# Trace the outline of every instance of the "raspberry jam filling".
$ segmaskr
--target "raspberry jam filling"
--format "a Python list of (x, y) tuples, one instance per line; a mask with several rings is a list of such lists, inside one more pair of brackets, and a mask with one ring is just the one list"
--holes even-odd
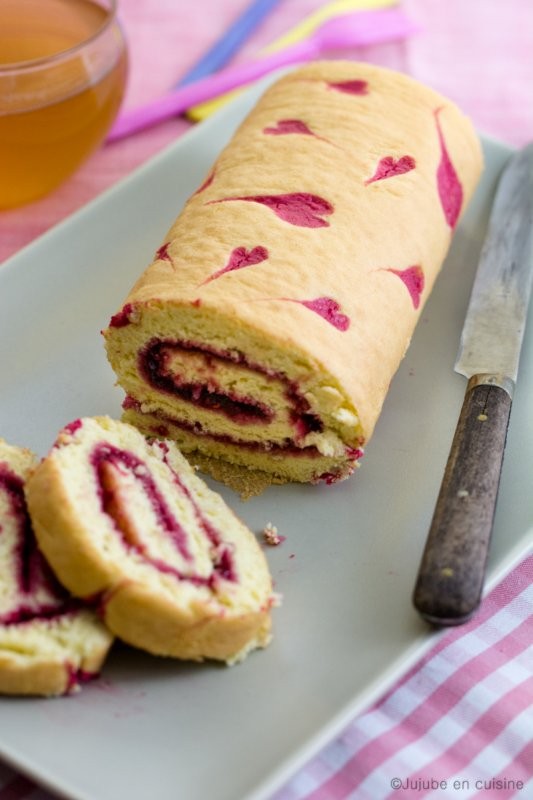
[(218, 579), (237, 580), (230, 546), (224, 543), (219, 533), (204, 516), (189, 490), (171, 466), (166, 455), (168, 448), (165, 443), (159, 443), (165, 463), (177, 488), (188, 500), (199, 528), (206, 540), (212, 563), (212, 573), (207, 576), (185, 573), (150, 552), (150, 547), (132, 521), (121, 497), (121, 477), (128, 473), (147, 498), (163, 535), (169, 538), (181, 558), (193, 566), (194, 558), (189, 547), (189, 534), (175, 515), (157, 485), (145, 462), (133, 453), (103, 442), (95, 447), (91, 455), (91, 461), (96, 477), (103, 512), (110, 517), (128, 549), (135, 551), (148, 563), (161, 572), (173, 575), (180, 580), (188, 580), (195, 584), (214, 588)]
[(87, 683), (95, 679), (100, 675), (96, 672), (91, 672), (77, 667), (69, 663), (66, 664), (67, 672), (67, 685), (65, 694), (70, 694), (78, 688), (80, 684)]
[(131, 320), (131, 313), (133, 309), (133, 305), (127, 302), (122, 309), (112, 316), (110, 321), (109, 326), (113, 328), (119, 328), (124, 327), (130, 324)]
[(221, 354), (217, 354), (188, 343), (154, 339), (139, 353), (139, 372), (150, 385), (160, 391), (174, 395), (196, 406), (225, 416), (240, 424), (245, 425), (270, 422), (274, 417), (274, 411), (265, 404), (252, 398), (234, 393), (226, 393), (218, 384), (212, 377), (206, 384), (196, 380), (192, 382), (171, 371), (169, 362), (173, 354), (179, 351), (185, 351), (205, 354), (205, 365), (208, 370), (212, 360), (233, 361)]
[[(145, 435), (171, 439), (176, 436), (176, 428), (217, 443), (230, 445), (254, 452), (261, 452), (275, 457), (319, 459), (323, 456), (315, 445), (298, 447), (293, 440), (287, 439), (282, 443), (269, 441), (255, 442), (241, 440), (226, 434), (216, 434), (203, 431), (200, 423), (189, 423), (185, 421), (173, 419), (163, 414), (156, 412), (144, 415), (138, 402), (128, 395), (123, 402), (123, 409), (147, 417), (143, 424), (138, 421), (133, 424), (138, 424)], [(335, 471), (316, 474), (312, 481), (314, 483), (324, 482), (329, 485), (342, 480), (353, 472), (358, 462), (364, 455), (362, 447), (355, 447), (345, 446), (345, 460)], [(159, 446), (165, 446), (165, 442), (159, 442)]]
[(296, 383), (290, 380), (283, 374), (263, 367), (250, 361), (241, 352), (220, 350), (196, 342), (152, 339), (139, 353), (138, 368), (143, 378), (155, 389), (174, 395), (187, 402), (224, 416), (241, 425), (268, 424), (275, 419), (275, 411), (264, 403), (254, 398), (227, 392), (211, 377), (206, 383), (188, 382), (170, 371), (169, 363), (173, 354), (179, 353), (201, 358), (202, 371), (208, 374), (210, 368), (231, 364), (233, 368), (260, 374), (270, 381), (276, 381), (282, 384), (291, 420), (298, 438), (304, 429), (306, 433), (313, 431), (322, 431), (323, 425), (318, 417), (310, 413), (308, 401), (299, 393)]
[[(155, 418), (161, 423), (151, 427), (151, 433), (156, 436), (164, 438), (172, 438), (171, 430), (172, 426), (180, 429), (219, 443), (232, 445), (252, 451), (261, 452), (267, 452), (272, 455), (295, 456), (304, 456), (314, 458), (320, 457), (320, 452), (314, 445), (298, 447), (294, 440), (286, 439), (282, 442), (262, 441), (248, 441), (226, 434), (222, 434), (205, 431), (199, 422), (191, 423), (186, 421), (173, 418), (159, 412), (151, 412), (148, 416)], [(312, 430), (318, 430), (321, 425), (320, 421), (312, 415), (307, 415), (308, 419), (298, 418), (297, 422), (299, 435), (304, 436)], [(143, 414), (140, 403), (128, 395), (123, 402), (124, 411), (130, 410), (136, 413)]]
[[(10, 549), (15, 572), (16, 592), (13, 605), (0, 614), (0, 623), (5, 625), (23, 623), (38, 619), (50, 620), (72, 611), (79, 604), (71, 598), (57, 581), (38, 549), (27, 508), (23, 488), (23, 480), (5, 465), (0, 463), (0, 491), (7, 501), (9, 517), (15, 521), (15, 537)], [(5, 533), (0, 523), (0, 538)]]

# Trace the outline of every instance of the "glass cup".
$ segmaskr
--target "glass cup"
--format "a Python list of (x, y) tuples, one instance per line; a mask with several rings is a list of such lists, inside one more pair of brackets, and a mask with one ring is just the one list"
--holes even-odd
[(127, 73), (127, 51), (124, 37), (116, 17), (116, 0), (0, 0), (0, 210), (22, 205), (47, 194), (68, 178), (103, 141), (117, 114), (124, 92)]

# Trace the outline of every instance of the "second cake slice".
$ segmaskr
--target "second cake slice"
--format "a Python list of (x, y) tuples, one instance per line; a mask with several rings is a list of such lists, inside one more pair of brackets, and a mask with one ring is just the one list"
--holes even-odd
[(241, 659), (252, 649), (265, 646), (270, 641), (270, 609), (273, 603), (272, 585), (266, 561), (254, 536), (217, 495), (202, 482), (171, 442), (148, 442), (133, 427), (104, 417), (80, 419), (63, 429), (51, 451), (28, 482), (27, 499), (39, 544), (62, 583), (75, 595), (98, 602), (103, 619), (110, 629), (126, 642), (155, 654), (195, 660), (210, 658), (230, 663)]

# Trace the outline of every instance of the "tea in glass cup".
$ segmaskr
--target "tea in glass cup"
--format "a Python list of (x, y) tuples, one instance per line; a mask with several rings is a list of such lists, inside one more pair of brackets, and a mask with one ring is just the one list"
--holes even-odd
[(48, 193), (70, 176), (104, 139), (116, 116), (124, 93), (127, 73), (127, 52), (124, 36), (116, 18), (116, 0), (0, 0), (0, 209), (8, 209), (34, 200)]

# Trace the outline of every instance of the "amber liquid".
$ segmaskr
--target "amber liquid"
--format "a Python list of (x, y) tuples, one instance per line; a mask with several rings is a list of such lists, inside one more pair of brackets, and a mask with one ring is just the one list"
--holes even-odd
[[(127, 69), (127, 56), (121, 32), (116, 22), (101, 30), (110, 12), (91, 0), (0, 0), (0, 209), (12, 208), (45, 195), (67, 178), (102, 141), (116, 115), (124, 91)], [(34, 59), (44, 59), (56, 56), (47, 63), (27, 65)], [(27, 62), (25, 66), (13, 62)], [(77, 47), (72, 53), (64, 52)]]

